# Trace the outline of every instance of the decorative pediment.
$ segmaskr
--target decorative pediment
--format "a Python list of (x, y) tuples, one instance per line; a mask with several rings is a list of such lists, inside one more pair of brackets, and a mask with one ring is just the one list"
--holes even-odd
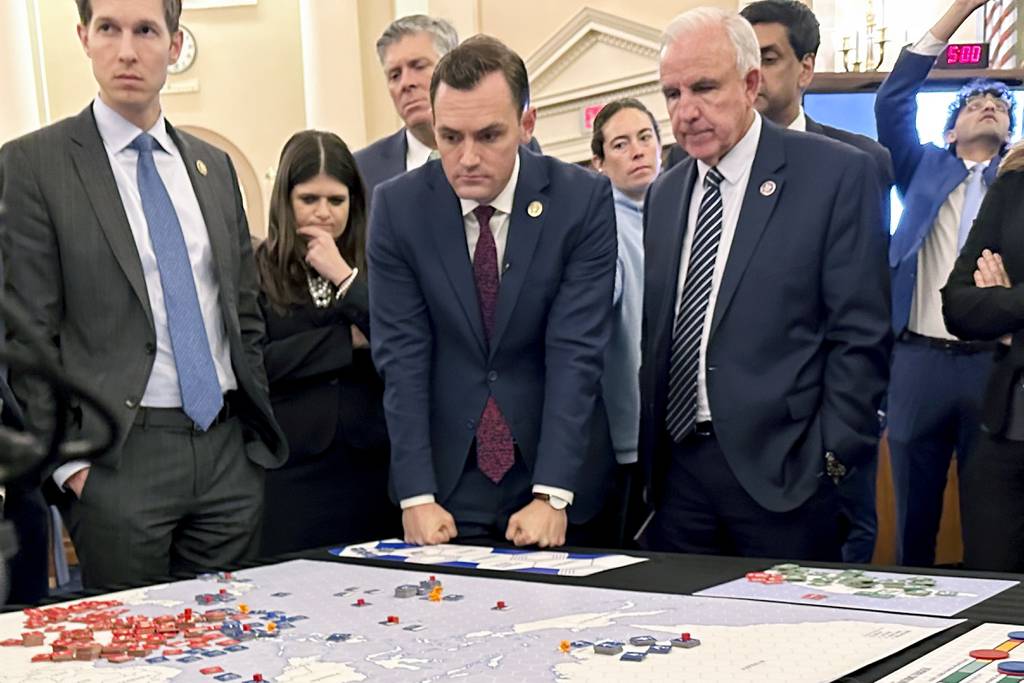
[(539, 111), (536, 135), (547, 154), (572, 162), (589, 160), (591, 131), (588, 125), (599, 106), (616, 98), (630, 96), (641, 100), (655, 115), (666, 131), (667, 117), (658, 79), (658, 60), (661, 32), (649, 26), (587, 7), (583, 9), (552, 36), (526, 62), (531, 78), (532, 101)]

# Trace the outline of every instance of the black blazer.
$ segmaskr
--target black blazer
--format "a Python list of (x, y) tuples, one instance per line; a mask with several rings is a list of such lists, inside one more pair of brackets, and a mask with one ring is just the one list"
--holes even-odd
[(368, 292), (364, 275), (360, 273), (343, 300), (325, 309), (319, 309), (311, 303), (291, 308), (285, 315), (271, 307), (265, 295), (261, 295), (260, 304), (266, 321), (267, 337), (264, 355), (274, 413), (290, 444), (290, 464), (323, 452), (340, 436), (353, 448), (387, 450), (387, 436), (383, 412), (383, 383), (373, 367), (369, 349), (353, 349), (350, 325), (356, 325), (369, 340), (370, 334)]
[[(996, 364), (990, 377), (982, 408), (982, 424), (991, 434), (1000, 435), (1005, 432), (1012, 393), (1016, 379), (1024, 368), (1024, 315), (1024, 231), (1020, 218), (1024, 205), (1024, 171), (1016, 171), (1000, 176), (989, 189), (966, 242), (942, 291), (943, 313), (948, 330), (964, 340), (995, 340), (1006, 334), (1013, 334), (1010, 347), (1000, 344), (996, 352)], [(973, 278), (977, 260), (985, 248), (1001, 255), (1012, 287), (978, 288)]]

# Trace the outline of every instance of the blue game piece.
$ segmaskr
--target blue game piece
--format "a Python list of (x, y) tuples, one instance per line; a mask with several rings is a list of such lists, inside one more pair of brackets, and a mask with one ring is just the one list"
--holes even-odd
[(158, 656), (156, 657), (149, 658), (145, 660), (145, 661), (151, 664), (163, 663), (169, 661), (168, 657)]
[(1010, 675), (1024, 675), (1024, 660), (1006, 660), (998, 663), (997, 667), (999, 674)]
[(298, 615), (290, 617), (287, 619), (292, 622), (306, 620), (308, 619), (308, 617), (304, 615)]
[(284, 612), (278, 611), (269, 611), (265, 613), (268, 620), (276, 620), (286, 616)]
[(221, 650), (206, 650), (201, 653), (204, 657), (216, 657), (225, 655), (227, 653)]
[(238, 674), (227, 672), (214, 676), (214, 679), (218, 681), (230, 681), (237, 680), (241, 678)]
[(203, 660), (201, 657), (190, 655), (176, 660), (177, 662), (182, 663), (189, 663)]
[(270, 593), (271, 597), (285, 597), (291, 595), (291, 593), (287, 592), (277, 592), (271, 594)]
[(593, 643), (589, 641), (580, 640), (576, 641), (571, 641), (571, 648), (582, 648), (589, 647), (593, 645)]
[(621, 661), (639, 662), (643, 661), (645, 657), (645, 653), (637, 652), (625, 652), (620, 658)]
[(647, 651), (648, 654), (669, 654), (672, 650), (672, 646), (664, 645), (657, 645), (657, 644), (649, 647)]
[(282, 619), (275, 622), (279, 629), (291, 629), (295, 627), (291, 622), (286, 619)]
[(343, 642), (347, 641), (351, 638), (351, 634), (347, 633), (331, 633), (326, 639), (327, 641), (332, 642)]
[(241, 645), (233, 645), (224, 647), (224, 650), (228, 652), (236, 652), (245, 650), (249, 649), (245, 646)]
[(1024, 631), (1016, 631), (1008, 633), (1008, 639), (1024, 641)]
[(649, 646), (653, 645), (657, 642), (655, 638), (649, 635), (643, 635), (639, 636), (634, 636), (629, 639), (630, 644), (634, 646)]
[(185, 651), (186, 656), (187, 655), (196, 655), (201, 654), (202, 650), (197, 648), (193, 648)]

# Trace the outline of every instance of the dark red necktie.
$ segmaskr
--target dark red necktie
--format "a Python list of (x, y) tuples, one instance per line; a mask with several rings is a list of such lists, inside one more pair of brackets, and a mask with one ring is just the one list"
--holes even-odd
[[(474, 275), (485, 336), (489, 344), (494, 328), (499, 286), (499, 276), (496, 244), (489, 223), (495, 209), (490, 206), (479, 206), (473, 210), (479, 224), (479, 236), (474, 253), (473, 264)], [(514, 449), (511, 431), (493, 395), (488, 398), (477, 426), (476, 435), (478, 468), (493, 482), (499, 483), (514, 463)]]

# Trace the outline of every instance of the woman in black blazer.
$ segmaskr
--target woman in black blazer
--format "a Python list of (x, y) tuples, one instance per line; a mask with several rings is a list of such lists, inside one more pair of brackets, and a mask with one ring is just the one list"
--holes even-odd
[(998, 178), (988, 190), (980, 210), (943, 292), (943, 313), (949, 331), (963, 339), (995, 343), (995, 363), (984, 398), (978, 442), (964, 473), (961, 504), (966, 566), (972, 569), (1013, 572), (1024, 572), (1024, 208), (1024, 148), (1017, 148), (1006, 157)]
[(267, 238), (255, 249), (261, 283), (261, 303), (268, 336), (264, 354), (274, 412), (289, 441), (290, 457), (285, 467), (267, 473), (262, 552), (266, 556), (331, 544), (341, 544), (389, 537), (401, 530), (399, 509), (389, 501), (387, 489), (389, 453), (382, 403), (383, 385), (373, 366), (367, 341), (370, 334), (365, 258), (367, 203), (364, 187), (349, 149), (336, 134), (305, 130), (293, 136), (283, 149), (272, 194)]

